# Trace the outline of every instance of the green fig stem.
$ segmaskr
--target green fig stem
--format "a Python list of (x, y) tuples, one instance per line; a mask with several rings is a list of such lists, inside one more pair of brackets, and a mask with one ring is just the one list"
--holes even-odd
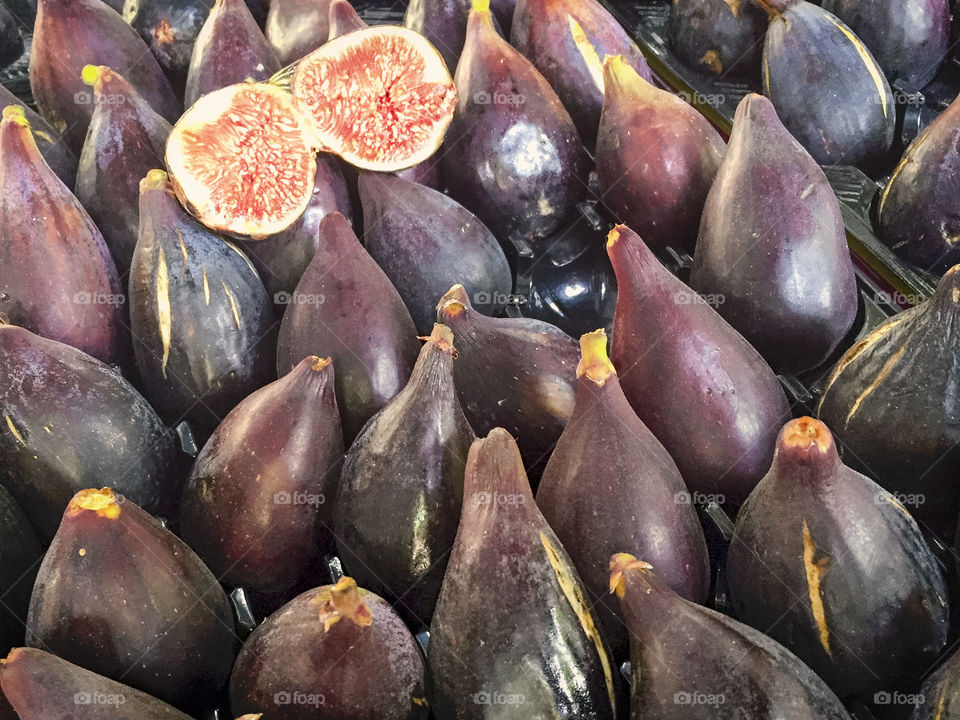
[(478, 12), (483, 12), (490, 13), (490, 0), (473, 0), (472, 5), (472, 10)]
[(2, 114), (2, 118), (4, 121), (8, 120), (14, 122), (23, 127), (30, 128), (30, 124), (25, 115), (24, 109), (18, 105), (12, 105), (4, 107)]
[(312, 603), (321, 605), (319, 618), (323, 623), (325, 632), (345, 617), (359, 627), (371, 626), (373, 618), (363, 599), (360, 589), (352, 578), (344, 576), (335, 585), (314, 598)]
[(84, 84), (94, 88), (102, 76), (104, 67), (89, 64), (84, 66), (81, 72), (81, 79)]
[(628, 553), (617, 553), (612, 556), (609, 563), (610, 575), (610, 582), (609, 584), (610, 592), (616, 594), (618, 598), (622, 598), (626, 591), (626, 587), (624, 575), (627, 571), (636, 570), (647, 572), (652, 571), (652, 566), (646, 562), (640, 561), (634, 556)]
[(612, 376), (616, 376), (616, 371), (607, 354), (607, 336), (603, 328), (582, 335), (580, 339), (581, 353), (581, 358), (576, 371), (578, 379), (584, 376), (601, 387)]
[(454, 336), (449, 327), (440, 323), (435, 323), (432, 332), (430, 336), (422, 336), (417, 339), (432, 343), (442, 351), (451, 355), (452, 357), (457, 358), (458, 354), (453, 344)]
[(69, 503), (66, 514), (70, 516), (76, 516), (86, 512), (94, 512), (97, 516), (111, 520), (115, 520), (120, 516), (121, 512), (118, 498), (110, 488), (105, 487), (99, 490), (95, 489), (85, 489), (78, 492)]
[(140, 194), (150, 190), (156, 190), (167, 189), (169, 182), (169, 178), (166, 172), (160, 169), (150, 169), (140, 183)]

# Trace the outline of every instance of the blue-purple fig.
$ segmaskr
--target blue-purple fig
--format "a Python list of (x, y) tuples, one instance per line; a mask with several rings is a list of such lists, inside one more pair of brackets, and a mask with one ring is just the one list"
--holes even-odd
[(671, 5), (668, 27), (670, 46), (687, 65), (705, 74), (722, 78), (759, 77), (760, 58), (766, 26), (766, 18), (760, 7), (751, 0), (674, 0)]
[(182, 95), (194, 46), (211, 7), (208, 0), (127, 0), (123, 9), (123, 18), (140, 34), (176, 90)]

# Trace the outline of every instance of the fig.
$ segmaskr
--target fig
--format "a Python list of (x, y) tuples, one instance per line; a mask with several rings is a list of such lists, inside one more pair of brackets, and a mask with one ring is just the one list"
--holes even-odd
[(819, 163), (825, 165), (854, 165), (868, 172), (874, 172), (883, 166), (894, 139), (896, 120), (896, 109), (892, 92), (882, 70), (863, 42), (838, 18), (824, 9), (804, 0), (755, 0), (768, 12), (770, 19), (762, 54), (764, 94), (770, 98), (782, 123)]
[(472, 295), (475, 307), (486, 314), (495, 315), (505, 307), (512, 288), (512, 277), (507, 259), (493, 234), (468, 210), (441, 192), (399, 177), (378, 173), (365, 173), (359, 177), (359, 191), (364, 213), (364, 246), (391, 280), (403, 299), (420, 333), (428, 333), (436, 316), (436, 299), (449, 288), (449, 279), (454, 276)]
[(21, 326), (43, 336), (72, 345), (106, 362), (118, 362), (129, 354), (124, 314), (124, 298), (117, 270), (101, 234), (85, 210), (41, 156), (25, 114), (18, 106), (8, 106), (3, 111), (0, 123), (0, 247), (0, 321)]
[(123, 19), (136, 30), (147, 45), (176, 90), (182, 95), (194, 46), (210, 10), (210, 4), (205, 0), (126, 0), (123, 9)]
[(79, 156), (95, 106), (81, 79), (82, 68), (89, 64), (109, 67), (122, 74), (137, 91), (158, 113), (171, 122), (175, 121), (182, 109), (160, 66), (138, 34), (112, 9), (98, 0), (39, 0), (30, 57), (29, 70), (31, 91), (41, 113), (63, 137), (73, 152)]
[(890, 82), (903, 84), (907, 90), (919, 90), (933, 80), (949, 51), (951, 14), (949, 0), (824, 0), (822, 7), (835, 15), (850, 27), (870, 50)]
[(902, 258), (926, 270), (941, 273), (960, 261), (960, 201), (960, 162), (955, 156), (955, 149), (960, 141), (960, 99), (956, 99), (909, 146), (881, 194), (877, 209), (877, 231), (880, 239)]
[(537, 505), (571, 556), (590, 594), (590, 599), (616, 659), (626, 659), (628, 640), (617, 604), (607, 595), (609, 580), (605, 562), (613, 553), (610, 547), (629, 548), (658, 563), (663, 580), (680, 595), (695, 602), (706, 602), (710, 580), (710, 566), (704, 536), (687, 488), (673, 459), (630, 407), (606, 351), (606, 334), (602, 329), (581, 336), (576, 406), (545, 468), (536, 495)]
[(214, 575), (184, 543), (133, 502), (106, 489), (80, 491), (69, 503), (57, 534), (43, 560), (32, 595), (27, 626), (27, 645), (42, 647), (68, 661), (112, 679), (122, 678), (128, 684), (190, 713), (213, 705), (229, 676), (235, 653), (233, 616), (226, 596)]
[(463, 499), (463, 477), (467, 453), (475, 436), (462, 410), (454, 387), (453, 368), (456, 356), (453, 336), (448, 327), (437, 324), (425, 343), (406, 387), (368, 422), (347, 453), (339, 486), (335, 516), (335, 533), (340, 554), (348, 572), (364, 586), (393, 601), (394, 607), (412, 623), (428, 625), (443, 581), (447, 555), (453, 543)]
[(402, 300), (389, 280), (363, 248), (344, 217), (335, 211), (320, 222), (318, 250), (297, 286), (284, 315), (278, 341), (277, 366), (279, 375), (287, 374), (304, 356), (324, 352), (331, 356), (336, 370), (336, 396), (343, 423), (344, 440), (349, 445), (366, 422), (405, 386), (419, 352), (414, 324)]
[(656, 573), (652, 566), (628, 554), (617, 554), (610, 559), (610, 587), (619, 599), (631, 638), (631, 720), (654, 717), (664, 720), (738, 720), (742, 718), (789, 718), (793, 720), (851, 720), (842, 704), (819, 677), (779, 643), (748, 626), (677, 595)]
[(611, 355), (626, 396), (634, 410), (675, 460), (687, 485), (695, 497), (727, 504), (728, 511), (742, 502), (764, 474), (772, 460), (777, 430), (790, 413), (788, 401), (772, 370), (752, 346), (709, 305), (710, 298), (702, 298), (664, 268), (635, 232), (619, 225), (608, 235), (607, 250), (617, 277), (618, 291)]
[(460, 355), (454, 367), (456, 385), (465, 414), (476, 433), (489, 433), (496, 427), (503, 427), (517, 439), (528, 472), (538, 477), (574, 408), (576, 393), (575, 371), (580, 356), (577, 341), (550, 323), (524, 318), (490, 318), (474, 310), (464, 288), (455, 284), (441, 299), (437, 308), (437, 320), (452, 329)]
[(328, 19), (329, 31), (328, 40), (332, 40), (339, 36), (362, 28), (367, 27), (367, 23), (359, 16), (351, 4), (346, 0), (333, 0), (330, 4), (328, 12)]
[(172, 431), (167, 428), (147, 401), (113, 368), (68, 345), (40, 337), (20, 327), (0, 324), (0, 408), (4, 423), (0, 437), (0, 482), (9, 490), (26, 513), (44, 546), (52, 539), (67, 504), (75, 493), (94, 482), (109, 482), (114, 488), (151, 512), (174, 519), (180, 479), (180, 465)]
[(472, 0), (410, 0), (404, 15), (403, 26), (422, 35), (440, 52), (446, 66), (451, 72), (455, 72), (464, 44), (468, 17)]
[(176, 200), (165, 172), (152, 169), (140, 184), (140, 230), (130, 272), (130, 310), (136, 357), (147, 397), (168, 422), (188, 418), (202, 442), (230, 410), (245, 397), (272, 379), (273, 313), (268, 296), (252, 264), (237, 247), (217, 237), (187, 215)]
[[(850, 329), (858, 312), (859, 295), (839, 203), (821, 168), (782, 125), (771, 102), (760, 95), (748, 94), (738, 106), (726, 155), (706, 200), (689, 284), (696, 292), (721, 299), (716, 310), (758, 350), (776, 372), (794, 374), (817, 367), (828, 359)], [(762, 187), (765, 192), (744, 192), (744, 188)]]
[(573, 120), (584, 143), (592, 150), (597, 138), (605, 92), (603, 61), (606, 56), (621, 56), (624, 62), (645, 80), (652, 81), (650, 70), (637, 45), (603, 5), (596, 0), (518, 0), (509, 38), (511, 44), (532, 62), (554, 90)]
[(320, 716), (342, 720), (426, 720), (428, 713), (424, 690), (424, 663), (413, 636), (385, 600), (358, 586), (351, 577), (342, 577), (336, 585), (323, 586), (303, 593), (268, 618), (247, 640), (240, 653), (230, 681), (230, 705), (234, 715), (270, 707), (270, 720), (295, 720)]
[(933, 674), (931, 674), (925, 681), (920, 691), (916, 706), (909, 720), (947, 720), (952, 717), (956, 717), (960, 704), (960, 652), (954, 652)]
[(85, 82), (92, 87), (96, 105), (81, 155), (76, 184), (76, 195), (100, 230), (120, 273), (124, 276), (128, 273), (139, 232), (139, 183), (149, 170), (162, 165), (165, 145), (172, 126), (151, 108), (121, 75), (106, 67), (86, 66), (83, 72)]
[(286, 592), (322, 564), (323, 553), (332, 549), (332, 507), (344, 450), (339, 416), (334, 395), (334, 368), (329, 359), (305, 357), (289, 374), (251, 394), (230, 412), (201, 451), (184, 487), (181, 505), (181, 535), (222, 582), (264, 593)]
[(430, 703), (437, 718), (479, 719), (495, 714), (501, 718), (563, 718), (587, 720), (616, 718), (614, 669), (586, 598), (586, 592), (570, 558), (536, 506), (515, 441), (505, 429), (497, 428), (471, 445), (466, 466), (463, 509), (431, 629), (427, 660), (431, 678)]
[(280, 62), (243, 0), (216, 0), (195, 42), (187, 72), (184, 101), (187, 108), (191, 107), (201, 96), (250, 78), (257, 81), (267, 80), (282, 67)]
[(34, 135), (34, 139), (43, 158), (54, 172), (68, 188), (74, 187), (77, 168), (77, 158), (64, 141), (59, 133), (41, 116), (2, 85), (0, 85), (0, 109), (13, 105), (21, 107)]
[(766, 24), (764, 14), (757, 4), (736, 0), (675, 0), (671, 6), (667, 31), (671, 48), (684, 63), (703, 73), (728, 78), (757, 75)]
[(300, 59), (326, 42), (329, 34), (329, 12), (330, 0), (270, 0), (264, 34), (283, 65), (287, 65)]
[(909, 503), (921, 526), (948, 541), (953, 536), (960, 507), (960, 486), (957, 482), (957, 465), (960, 460), (960, 399), (954, 389), (960, 380), (960, 365), (957, 361), (960, 308), (960, 265), (943, 276), (933, 297), (911, 309), (893, 316), (848, 350), (835, 367), (823, 388), (817, 416), (835, 431), (845, 461)]
[(542, 238), (558, 228), (574, 205), (585, 197), (589, 160), (571, 117), (549, 84), (532, 63), (496, 34), (486, 0), (475, 0), (469, 18), (464, 49), (457, 68), (455, 82), (459, 98), (444, 158), (445, 173), (451, 195), (479, 217), (498, 238), (507, 238), (513, 231), (529, 239)]
[[(42, 552), (36, 535), (23, 511), (5, 487), (0, 484), (0, 594), (2, 601), (0, 612), (0, 652), (7, 653), (11, 648), (24, 644), (24, 631), (31, 592), (42, 556)], [(1, 710), (0, 717), (5, 717)]]
[(911, 516), (892, 494), (842, 463), (828, 427), (819, 421), (806, 417), (789, 421), (780, 432), (772, 466), (740, 510), (727, 558), (726, 575), (735, 616), (784, 644), (816, 672), (841, 698), (872, 698), (874, 693), (915, 680), (937, 657), (946, 642), (948, 625), (947, 589), (936, 560)]
[(697, 242), (697, 233), (705, 201), (724, 155), (724, 141), (702, 114), (675, 94), (654, 87), (620, 57), (607, 57), (603, 66), (605, 93), (596, 146), (596, 168), (603, 202), (621, 221), (638, 232), (653, 249), (662, 250), (668, 246), (680, 251), (692, 252)]
[(30, 648), (15, 648), (0, 664), (0, 684), (22, 720), (48, 720), (55, 717), (73, 720), (102, 720), (105, 716), (115, 720), (191, 720), (188, 716), (163, 702), (143, 692), (85, 669), (42, 650)]

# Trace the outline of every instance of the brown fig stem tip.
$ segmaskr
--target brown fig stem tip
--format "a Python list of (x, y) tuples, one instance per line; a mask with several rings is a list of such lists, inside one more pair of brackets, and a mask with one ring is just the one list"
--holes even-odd
[(321, 358), (317, 356), (310, 356), (309, 359), (311, 363), (311, 369), (317, 372), (321, 371), (325, 368), (330, 365), (332, 361), (331, 357)]
[(581, 358), (576, 371), (577, 377), (581, 378), (585, 375), (592, 381), (602, 387), (608, 378), (616, 375), (616, 371), (607, 354), (607, 336), (603, 328), (582, 335), (580, 339), (581, 353)]
[(617, 553), (611, 557), (609, 565), (610, 573), (610, 582), (609, 584), (610, 592), (616, 594), (618, 598), (623, 598), (626, 589), (624, 578), (624, 573), (629, 570), (651, 571), (653, 566), (645, 562), (637, 560), (636, 556), (626, 553)]
[(323, 623), (325, 632), (342, 619), (347, 618), (360, 627), (370, 626), (372, 622), (372, 615), (363, 600), (361, 592), (354, 580), (349, 577), (342, 577), (337, 584), (326, 590), (313, 599), (311, 604), (321, 605), (319, 618)]
[(2, 119), (12, 121), (24, 127), (30, 128), (29, 122), (25, 115), (24, 109), (18, 105), (12, 105), (4, 107), (2, 114)]
[(821, 454), (826, 453), (831, 447), (833, 443), (832, 435), (824, 423), (811, 417), (803, 417), (789, 421), (785, 426), (782, 433), (782, 442), (785, 447), (805, 449), (815, 446)]
[(418, 339), (432, 343), (437, 346), (440, 350), (449, 354), (455, 359), (459, 356), (453, 344), (454, 336), (451, 330), (445, 325), (435, 322), (432, 332), (430, 336), (419, 336)]
[(87, 489), (79, 491), (70, 502), (67, 509), (67, 513), (73, 516), (89, 511), (95, 512), (97, 516), (113, 520), (117, 519), (120, 515), (119, 499), (110, 488), (105, 487), (99, 490), (95, 489)]

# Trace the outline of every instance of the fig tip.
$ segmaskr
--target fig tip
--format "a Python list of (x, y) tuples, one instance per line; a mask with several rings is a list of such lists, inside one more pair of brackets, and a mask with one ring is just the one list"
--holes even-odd
[(821, 421), (811, 417), (805, 416), (790, 421), (783, 427), (781, 440), (784, 447), (801, 449), (816, 448), (820, 454), (825, 454), (830, 450), (833, 444), (833, 438), (827, 426)]
[(67, 510), (68, 514), (75, 515), (90, 511), (95, 512), (98, 517), (114, 520), (120, 516), (119, 497), (108, 486), (100, 489), (85, 489), (78, 492), (69, 503)]
[(604, 328), (599, 329), (582, 335), (580, 339), (581, 358), (576, 370), (576, 374), (579, 379), (585, 375), (596, 384), (601, 386), (612, 376), (616, 376), (616, 371), (607, 354), (607, 337)]
[(9, 105), (3, 108), (2, 117), (3, 120), (9, 120), (18, 124), (24, 127), (30, 128), (29, 122), (26, 117), (23, 107), (16, 105)]
[(607, 238), (606, 244), (609, 249), (611, 247), (619, 241), (621, 232), (627, 227), (621, 224), (616, 226), (608, 233)]
[(653, 569), (651, 564), (638, 560), (634, 555), (627, 553), (618, 553), (611, 556), (609, 564), (610, 578), (609, 591), (622, 598), (625, 593), (625, 589), (624, 575), (626, 571), (635, 569), (646, 571), (650, 571)]
[(331, 364), (333, 358), (329, 357), (323, 358), (314, 355), (309, 357), (311, 370), (318, 372), (322, 370)]
[(151, 169), (141, 181), (139, 190), (142, 193), (148, 190), (165, 189), (169, 179), (168, 173), (161, 169)]
[(472, 10), (479, 12), (490, 12), (490, 0), (472, 0)]
[(465, 288), (459, 283), (452, 286), (441, 298), (437, 306), (438, 313), (448, 316), (456, 317), (470, 307), (469, 300)]
[(102, 74), (103, 67), (91, 64), (87, 64), (82, 68), (81, 75), (81, 79), (84, 84), (91, 87), (95, 86)]

